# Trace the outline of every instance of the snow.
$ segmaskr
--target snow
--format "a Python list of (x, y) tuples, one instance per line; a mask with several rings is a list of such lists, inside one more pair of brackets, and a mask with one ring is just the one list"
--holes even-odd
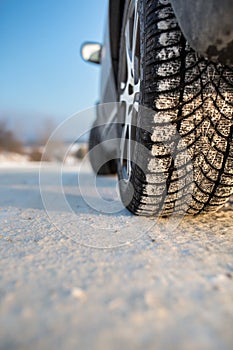
[[(65, 165), (62, 169), (62, 188), (65, 198), (60, 191), (60, 164), (42, 164), (42, 193), (47, 205), (47, 213), (41, 198), (39, 179), (40, 163), (17, 164), (0, 166), (0, 243), (1, 251), (0, 274), (0, 329), (1, 349), (146, 349), (202, 349), (232, 349), (233, 296), (233, 266), (232, 203), (218, 213), (196, 218), (185, 218), (172, 226), (164, 219), (157, 220), (132, 216), (126, 209), (112, 214), (105, 214), (102, 201), (99, 205), (96, 197), (97, 211), (87, 202), (99, 194), (108, 201), (117, 197), (115, 177), (98, 177), (96, 188), (90, 189), (92, 175), (89, 164), (85, 163), (78, 167)], [(72, 210), (61, 210), (64, 197)], [(82, 176), (81, 184), (84, 197), (81, 193), (80, 182)]]
[(17, 154), (19, 153), (8, 152), (4, 151), (6, 152), (0, 152), (0, 166), (2, 166), (4, 162), (4, 165), (11, 163), (20, 164), (24, 164), (28, 162), (29, 160), (29, 156), (25, 155)]

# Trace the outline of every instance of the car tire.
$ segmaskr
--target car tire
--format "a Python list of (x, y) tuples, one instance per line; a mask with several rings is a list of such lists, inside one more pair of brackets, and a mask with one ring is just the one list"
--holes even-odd
[(122, 141), (119, 149), (118, 172), (121, 197), (124, 204), (134, 214), (147, 216), (156, 215), (168, 216), (174, 213), (196, 215), (203, 212), (214, 211), (223, 205), (232, 193), (233, 185), (233, 119), (232, 115), (233, 105), (233, 73), (232, 69), (198, 56), (189, 46), (182, 34), (169, 1), (165, 0), (127, 0), (125, 6), (120, 47), (118, 84), (119, 88), (119, 135)]

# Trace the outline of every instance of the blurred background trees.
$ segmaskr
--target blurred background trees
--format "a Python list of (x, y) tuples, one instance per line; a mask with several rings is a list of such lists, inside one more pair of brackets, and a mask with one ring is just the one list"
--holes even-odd
[(23, 147), (23, 143), (15, 134), (15, 133), (8, 128), (6, 121), (0, 121), (0, 151), (4, 151), (18, 153), (23, 154), (24, 152)]
[(48, 118), (36, 131), (34, 139), (25, 140), (20, 134), (20, 128), (10, 127), (7, 120), (0, 120), (0, 161), (17, 160), (24, 162), (30, 161), (34, 161), (38, 162), (42, 160), (52, 162), (63, 162), (72, 164), (84, 158), (88, 150), (86, 142), (77, 142), (73, 143), (61, 138), (57, 139), (54, 138), (47, 144), (48, 139), (56, 128), (54, 121), (52, 119)]

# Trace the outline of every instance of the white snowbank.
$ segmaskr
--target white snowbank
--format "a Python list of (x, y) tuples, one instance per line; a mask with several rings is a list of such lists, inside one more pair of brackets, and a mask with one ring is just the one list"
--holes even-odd
[(23, 163), (27, 163), (30, 159), (28, 155), (24, 155), (16, 153), (3, 151), (3, 152), (0, 153), (0, 163), (9, 163), (14, 162), (22, 164)]

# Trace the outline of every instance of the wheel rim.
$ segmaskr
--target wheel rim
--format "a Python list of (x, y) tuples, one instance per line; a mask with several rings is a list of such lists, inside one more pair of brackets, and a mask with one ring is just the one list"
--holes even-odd
[(126, 19), (124, 30), (124, 36), (122, 42), (123, 47), (122, 52), (120, 82), (120, 110), (122, 129), (120, 148), (120, 164), (122, 173), (122, 177), (125, 182), (128, 182), (130, 178), (132, 170), (132, 162), (133, 148), (135, 137), (135, 125), (134, 121), (138, 113), (140, 86), (140, 28), (138, 12), (137, 0), (132, 0), (129, 4)]

